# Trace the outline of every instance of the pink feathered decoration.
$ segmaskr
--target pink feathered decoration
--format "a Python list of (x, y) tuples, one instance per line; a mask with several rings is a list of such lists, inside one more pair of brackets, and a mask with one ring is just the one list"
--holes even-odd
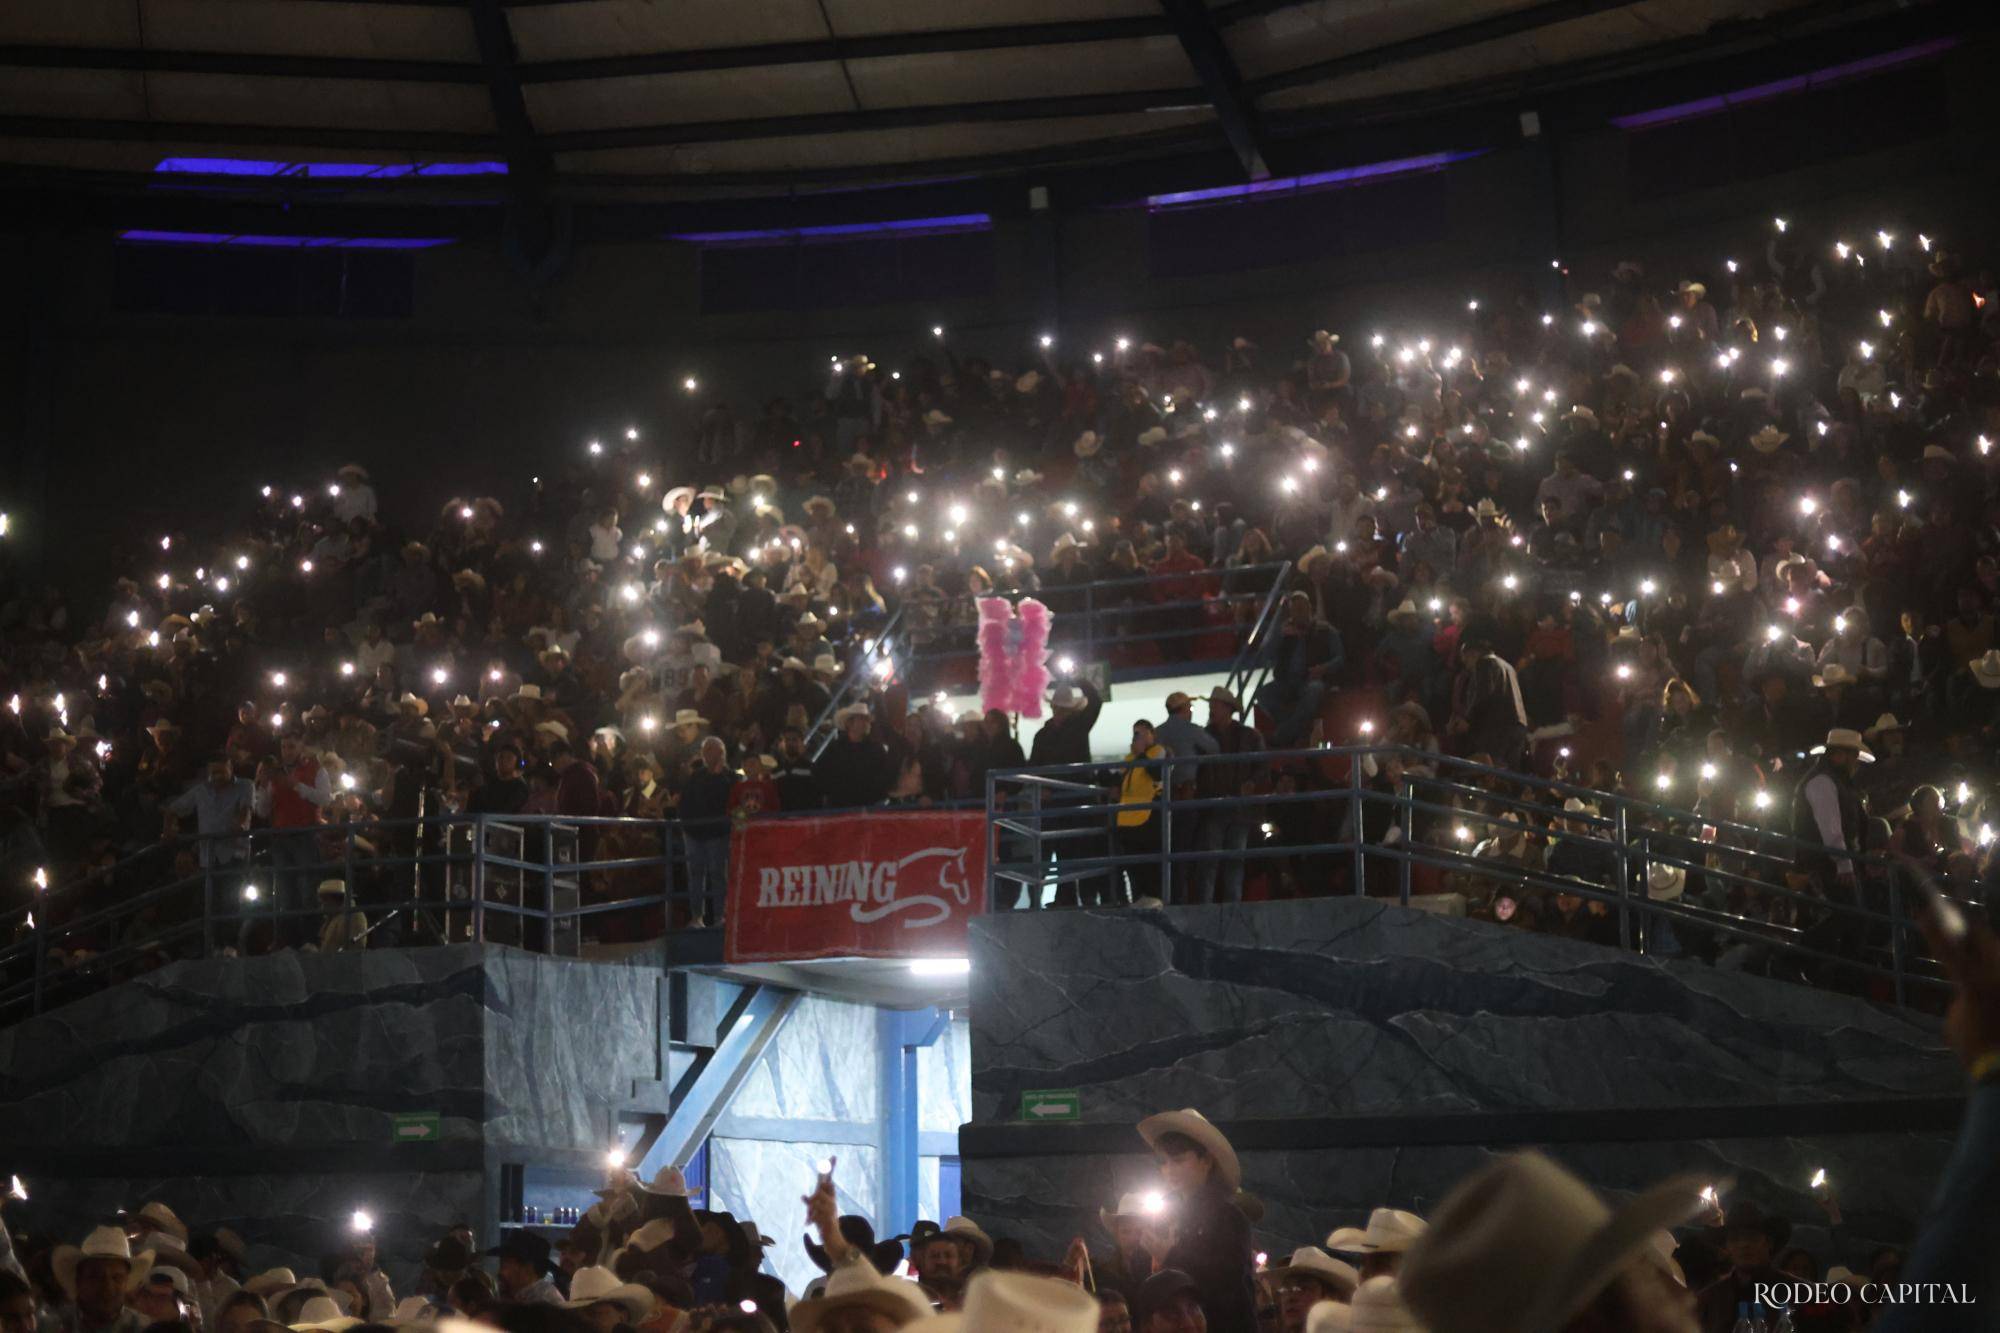
[(983, 709), (1017, 713), (1029, 719), (1040, 718), (1049, 678), (1045, 662), (1051, 615), (1045, 605), (1034, 599), (1023, 600), (1017, 609), (1004, 598), (988, 597), (977, 602), (980, 620), (978, 632), (981, 699)]

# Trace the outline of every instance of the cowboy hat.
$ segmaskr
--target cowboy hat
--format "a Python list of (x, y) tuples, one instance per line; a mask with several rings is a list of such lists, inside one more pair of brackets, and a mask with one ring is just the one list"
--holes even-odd
[(611, 1269), (599, 1266), (591, 1266), (577, 1269), (571, 1279), (568, 1299), (562, 1303), (569, 1309), (585, 1309), (601, 1303), (612, 1303), (621, 1306), (627, 1315), (625, 1322), (636, 1325), (645, 1319), (654, 1307), (655, 1299), (650, 1289), (635, 1283), (622, 1283)]
[(1934, 443), (1925, 446), (1922, 455), (1922, 461), (1939, 461), (1950, 463), (1955, 461), (1954, 455), (1947, 449)]
[[(672, 1165), (666, 1165), (657, 1170), (651, 1181), (639, 1183), (639, 1189), (648, 1194), (664, 1197), (687, 1198), (689, 1193), (684, 1173), (680, 1168)], [(688, 713), (693, 710), (681, 710)], [(703, 722), (707, 719), (696, 719)]]
[(934, 1317), (905, 1327), (905, 1333), (956, 1333), (955, 1329), (934, 1328), (943, 1319), (959, 1320), (957, 1328), (996, 1333), (1096, 1333), (1099, 1302), (1076, 1284), (1015, 1271), (986, 1271), (974, 1275), (966, 1287), (962, 1315)]
[(1501, 516), (1501, 511), (1497, 505), (1491, 498), (1487, 497), (1479, 500), (1474, 507), (1474, 517), (1479, 518), (1497, 518)]
[(1314, 1303), (1308, 1311), (1304, 1333), (1349, 1333), (1352, 1326), (1352, 1311), (1350, 1306), (1342, 1301), (1323, 1300)]
[(1285, 1263), (1273, 1267), (1271, 1273), (1304, 1276), (1320, 1282), (1337, 1297), (1344, 1299), (1353, 1293), (1360, 1280), (1359, 1272), (1352, 1266), (1333, 1257), (1320, 1248), (1308, 1246), (1297, 1249)]
[[(426, 1249), (422, 1257), (423, 1264), (426, 1268), (443, 1273), (457, 1272), (472, 1266), (474, 1257), (470, 1247), (455, 1237), (447, 1235)], [(245, 1289), (250, 1290), (250, 1283), (245, 1283)], [(271, 1270), (275, 1272), (287, 1272), (290, 1270)]]
[(419, 716), (426, 716), (430, 710), (427, 700), (406, 690), (397, 700), (397, 708), (413, 708)]
[(701, 715), (698, 709), (686, 708), (676, 710), (673, 723), (674, 727), (687, 726), (704, 726), (709, 725), (709, 719)]
[(1234, 693), (1222, 686), (1215, 686), (1206, 698), (1206, 702), (1212, 707), (1219, 705), (1226, 707), (1233, 711), (1240, 711), (1240, 704)]
[(135, 1215), (138, 1220), (146, 1223), (154, 1230), (165, 1233), (185, 1246), (189, 1238), (188, 1227), (167, 1204), (154, 1199), (142, 1205)]
[(1421, 616), (1412, 599), (1406, 598), (1387, 614), (1386, 619), (1392, 621), (1407, 619), (1414, 621), (1420, 620)]
[(1101, 440), (1094, 430), (1085, 430), (1073, 444), (1073, 453), (1080, 458), (1094, 457), (1101, 449)]
[(1885, 733), (1902, 731), (1907, 729), (1905, 725), (1897, 719), (1893, 713), (1885, 712), (1879, 716), (1871, 726), (1863, 733), (1865, 738), (1877, 737)]
[(1647, 867), (1647, 898), (1657, 901), (1670, 901), (1679, 899), (1684, 891), (1686, 874), (1683, 868), (1654, 862)]
[(1142, 446), (1152, 446), (1164, 442), (1168, 437), (1166, 429), (1160, 426), (1154, 426), (1140, 432), (1136, 438), (1136, 443)]
[(993, 1240), (974, 1222), (965, 1216), (955, 1216), (948, 1219), (941, 1229), (941, 1233), (971, 1244), (974, 1248), (974, 1258), (969, 1268), (984, 1267), (990, 1260), (993, 1249)]
[(398, 1303), (387, 1321), (391, 1326), (433, 1322), (435, 1314), (435, 1310), (430, 1301), (420, 1296), (411, 1296), (405, 1298)]
[(1353, 1333), (1426, 1333), (1401, 1299), (1396, 1279), (1387, 1275), (1380, 1275), (1360, 1284), (1350, 1303), (1347, 1327)]
[(1678, 284), (1677, 291), (1681, 293), (1692, 293), (1698, 296), (1706, 296), (1707, 290), (1705, 284), (1699, 281), (1683, 280)]
[(1816, 755), (1824, 754), (1830, 749), (1851, 749), (1856, 751), (1863, 762), (1874, 762), (1874, 756), (1867, 747), (1860, 732), (1847, 728), (1832, 728), (1827, 734), (1824, 743), (1811, 749), (1809, 753)]
[(812, 670), (805, 661), (795, 656), (785, 656), (779, 663), (780, 670), (795, 670), (801, 672), (807, 672)]
[(840, 665), (837, 658), (832, 653), (823, 653), (815, 656), (809, 667), (814, 674), (838, 674), (840, 670)]
[(1435, 1225), (1405, 1256), (1398, 1280), (1400, 1298), (1436, 1333), (1540, 1333), (1561, 1327), (1614, 1280), (1630, 1260), (1649, 1248), (1654, 1231), (1686, 1222), (1700, 1208), (1699, 1181), (1681, 1177), (1644, 1192), (1613, 1211), (1578, 1178), (1538, 1153), (1511, 1154), (1471, 1175), (1449, 1194), (1435, 1214)]
[[(294, 1271), (286, 1267), (275, 1267), (253, 1276), (242, 1283), (242, 1289), (267, 1300), (271, 1299), (281, 1292), (289, 1290), (299, 1285)], [(466, 1263), (470, 1262), (469, 1252), (466, 1257)]]
[(1116, 1209), (1107, 1210), (1101, 1207), (1098, 1214), (1100, 1222), (1109, 1228), (1114, 1221), (1121, 1218), (1143, 1218), (1149, 1216), (1145, 1203), (1146, 1195), (1134, 1192), (1120, 1194)]
[[(1148, 1145), (1158, 1151), (1159, 1139), (1168, 1134), (1177, 1134), (1193, 1141), (1214, 1163), (1217, 1172), (1231, 1190), (1240, 1189), (1242, 1182), (1241, 1167), (1234, 1149), (1220, 1131), (1197, 1110), (1188, 1108), (1152, 1115), (1139, 1122), (1138, 1132)], [(1227, 696), (1228, 692), (1217, 687), (1215, 694)]]
[(828, 496), (821, 494), (816, 494), (807, 498), (801, 506), (806, 513), (822, 512), (829, 514), (835, 513), (836, 508), (835, 502)]
[(329, 1296), (314, 1295), (305, 1301), (298, 1313), (296, 1322), (287, 1326), (296, 1333), (342, 1333), (365, 1322), (360, 1318), (342, 1313), (340, 1306)]
[(691, 503), (696, 497), (698, 493), (694, 487), (684, 485), (674, 487), (666, 491), (662, 498), (662, 509), (671, 513), (677, 501), (685, 499)]
[(1335, 1230), (1326, 1238), (1326, 1248), (1332, 1252), (1367, 1253), (1397, 1253), (1407, 1251), (1427, 1230), (1427, 1223), (1414, 1213), (1384, 1207), (1372, 1210), (1365, 1228), (1344, 1227)]
[[(903, 1260), (903, 1243), (898, 1240), (876, 1241), (875, 1226), (866, 1218), (853, 1213), (841, 1213), (839, 1224), (841, 1238), (868, 1257), (868, 1265), (878, 1273), (893, 1273)], [(828, 1258), (825, 1247), (808, 1235), (804, 1239), (806, 1256), (824, 1273), (833, 1272), (833, 1261)]]
[(1990, 650), (1980, 658), (1968, 663), (1968, 669), (1981, 687), (1988, 689), (2000, 688), (2000, 650)]
[(125, 1290), (132, 1290), (144, 1282), (154, 1266), (154, 1253), (146, 1249), (134, 1254), (125, 1233), (117, 1227), (104, 1226), (93, 1229), (79, 1246), (64, 1245), (56, 1248), (51, 1257), (51, 1267), (59, 1286), (74, 1300), (76, 1294), (75, 1279), (78, 1265), (85, 1260), (100, 1259), (115, 1260), (127, 1264), (127, 1274), (123, 1284)]
[(357, 477), (364, 481), (368, 480), (370, 475), (367, 469), (358, 463), (349, 462), (336, 469), (336, 476), (345, 477)]
[(853, 703), (838, 710), (835, 716), (835, 725), (844, 727), (849, 720), (859, 717), (872, 720), (872, 709), (866, 703)]
[(793, 1333), (817, 1333), (822, 1320), (831, 1313), (845, 1309), (866, 1309), (882, 1314), (897, 1328), (931, 1314), (931, 1305), (917, 1284), (903, 1279), (883, 1276), (870, 1264), (855, 1263), (840, 1266), (831, 1272), (819, 1296), (798, 1302), (790, 1311), (789, 1322)]
[(541, 702), (543, 698), (541, 687), (537, 684), (523, 683), (511, 697), (513, 701), (527, 700)]
[(539, 733), (546, 733), (565, 741), (569, 740), (569, 728), (562, 722), (552, 719), (548, 719), (536, 723), (533, 730)]
[(1854, 673), (1837, 662), (1828, 664), (1821, 673), (1815, 674), (1812, 678), (1812, 684), (1817, 688), (1852, 685), (1858, 680)]
[(1775, 425), (1767, 424), (1749, 437), (1749, 444), (1760, 453), (1768, 454), (1774, 452), (1789, 439), (1788, 433), (1780, 431)]
[(1051, 705), (1057, 709), (1075, 709), (1083, 706), (1083, 695), (1074, 685), (1062, 684), (1053, 691), (1050, 697)]
[(546, 1237), (532, 1231), (516, 1229), (507, 1233), (500, 1244), (484, 1252), (490, 1257), (517, 1260), (538, 1273), (546, 1273), (552, 1268), (551, 1243)]

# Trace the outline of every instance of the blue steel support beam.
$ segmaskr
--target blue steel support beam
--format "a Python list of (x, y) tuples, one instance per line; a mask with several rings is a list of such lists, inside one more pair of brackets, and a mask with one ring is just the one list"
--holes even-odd
[(920, 1010), (878, 1010), (878, 1042), (880, 1069), (880, 1130), (883, 1191), (880, 1216), (876, 1220), (878, 1235), (891, 1236), (906, 1233), (918, 1218), (921, 1150), (924, 1142), (919, 1129), (918, 1050), (934, 1044), (949, 1026), (950, 1011), (932, 1007)]
[(650, 1160), (657, 1151), (663, 1160), (684, 1167), (725, 1111), (755, 1063), (776, 1036), (801, 996), (798, 991), (767, 985), (747, 987), (718, 1027), (717, 1045), (676, 1093), (662, 1130), (644, 1156)]

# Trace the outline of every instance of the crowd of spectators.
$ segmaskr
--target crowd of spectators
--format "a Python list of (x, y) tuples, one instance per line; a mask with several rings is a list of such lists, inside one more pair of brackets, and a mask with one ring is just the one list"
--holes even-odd
[[(1990, 440), (2000, 436), (2000, 303), (1956, 246), (1900, 223), (1845, 232), (1800, 217), (1761, 223), (1735, 256), (1684, 254), (1672, 268), (1538, 276), (1429, 324), (1358, 310), (1288, 346), (1197, 345), (1136, 327), (1093, 348), (1052, 332), (1013, 352), (964, 350), (946, 329), (901, 365), (834, 353), (821, 386), (773, 395), (751, 414), (687, 385), (691, 419), (562, 443), (524, 493), (453, 496), (418, 524), (379, 498), (364, 465), (243, 480), (183, 529), (132, 534), (126, 576), (95, 598), (9, 581), (0, 609), (0, 903), (28, 907), (41, 884), (87, 887), (45, 927), (243, 853), (224, 836), (130, 877), (124, 857), (167, 836), (268, 827), (273, 889), (292, 910), (327, 909), (301, 936), (329, 948), (366, 942), (355, 884), (318, 873), (350, 822), (451, 812), (642, 816), (684, 841), (696, 920), (716, 910), (730, 820), (766, 812), (981, 799), (996, 767), (1095, 758), (1083, 682), (1059, 680), (1049, 721), (941, 708), (933, 691), (971, 683), (943, 654), (969, 642), (979, 595), (1036, 594), (1056, 612), (1056, 643), (1114, 643), (1097, 666), (1136, 667), (1205, 655), (1215, 640), (1154, 633), (1192, 621), (1232, 650), (1264, 590), (1249, 572), (1287, 561), (1293, 570), (1249, 699), (1212, 701), (1209, 727), (1166, 716), (1134, 741), (1134, 758), (1352, 742), (1353, 700), (1367, 700), (1369, 736), (1860, 849), (1892, 845), (1972, 890), (1991, 863), (1982, 813), (2000, 716), (2000, 527)], [(1542, 866), (1566, 857), (1560, 832), (1447, 822), (1408, 833)], [(1123, 897), (1241, 894), (1244, 870), (1207, 862), (1183, 884), (1104, 888)], [(1199, 829), (1203, 849), (1240, 849), (1259, 834), (1255, 818), (1235, 814)], [(1804, 859), (1802, 885), (1851, 894), (1852, 866), (1833, 854)], [(102, 950), (158, 925), (141, 919), (67, 934), (64, 950)], [(1304, 790), (1327, 781), (1315, 766), (1276, 766), (1268, 789)], [(1322, 893), (1332, 882), (1302, 861), (1272, 891)], [(603, 835), (627, 855), (659, 847), (659, 829)], [(363, 852), (409, 850), (408, 832), (361, 833)], [(892, 616), (903, 660), (876, 654)], [(1143, 817), (1112, 836), (1146, 846)]]

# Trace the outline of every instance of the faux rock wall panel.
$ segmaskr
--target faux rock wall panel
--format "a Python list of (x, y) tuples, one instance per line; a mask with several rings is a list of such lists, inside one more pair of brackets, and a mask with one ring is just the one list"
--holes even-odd
[[(1963, 1082), (1932, 1022), (1845, 997), (1357, 899), (1327, 899), (1233, 907), (998, 915), (975, 921), (972, 932), (973, 1098), (977, 1124), (1016, 1122), (1023, 1089), (1077, 1088), (1084, 1120), (1127, 1126), (1156, 1109), (1194, 1105), (1216, 1120), (1809, 1102), (1959, 1092)], [(1914, 1133), (1850, 1141), (1834, 1137), (1560, 1145), (1551, 1149), (1608, 1191), (1631, 1189), (1681, 1171), (1733, 1177), (1802, 1223), (1817, 1215), (1802, 1186), (1818, 1165), (1830, 1170), (1857, 1233), (1903, 1235), (1938, 1175), (1949, 1137)], [(1313, 1241), (1380, 1204), (1426, 1209), (1486, 1154), (1477, 1148), (1343, 1148), (1245, 1153), (1246, 1186), (1269, 1207), (1259, 1242), (1274, 1253)], [(1051, 1258), (1100, 1205), (1153, 1176), (1135, 1132), (1129, 1158), (1058, 1155), (967, 1161), (967, 1209)]]
[(631, 1099), (634, 1082), (659, 1079), (659, 969), (656, 962), (559, 961), (507, 950), (491, 950), (488, 955), (484, 1055), (488, 1141), (545, 1148), (601, 1151), (611, 1140), (616, 1108)]
[(933, 1045), (918, 1050), (919, 1130), (926, 1132), (956, 1133), (960, 1127), (971, 1119), (970, 1088), (970, 1022), (963, 1018), (954, 1018), (946, 1030)]

